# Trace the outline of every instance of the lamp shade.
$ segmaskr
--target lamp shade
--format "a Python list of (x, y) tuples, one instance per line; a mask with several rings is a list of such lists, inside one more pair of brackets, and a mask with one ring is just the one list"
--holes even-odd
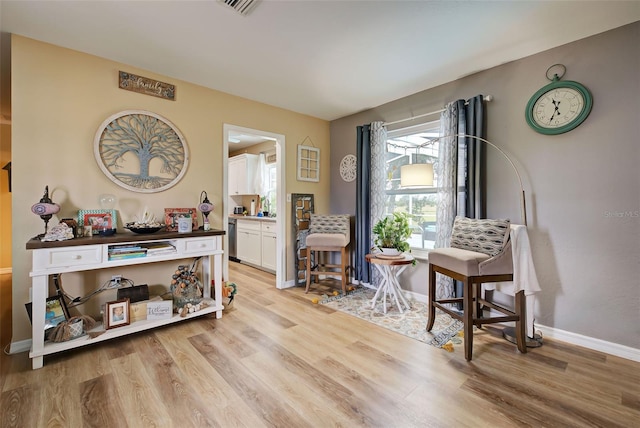
[(400, 172), (401, 183), (400, 184), (401, 187), (420, 187), (433, 186), (433, 164), (424, 163), (420, 164), (410, 164), (402, 166)]

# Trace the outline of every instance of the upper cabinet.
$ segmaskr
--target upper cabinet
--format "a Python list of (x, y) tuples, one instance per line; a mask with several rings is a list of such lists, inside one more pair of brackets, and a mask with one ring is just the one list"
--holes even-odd
[(237, 195), (247, 195), (256, 194), (254, 185), (255, 175), (257, 169), (258, 159), (258, 155), (248, 154), (243, 154), (229, 158), (228, 169), (229, 174), (228, 179), (229, 186), (228, 193), (230, 196)]

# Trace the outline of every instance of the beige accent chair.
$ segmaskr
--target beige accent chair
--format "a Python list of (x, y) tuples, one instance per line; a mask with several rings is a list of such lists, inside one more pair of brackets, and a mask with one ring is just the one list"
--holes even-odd
[[(493, 255), (461, 248), (441, 248), (433, 250), (429, 253), (428, 321), (426, 330), (430, 331), (434, 325), (436, 308), (463, 322), (465, 359), (470, 362), (472, 358), (473, 336), (473, 325), (480, 327), (485, 324), (515, 321), (517, 349), (523, 353), (527, 353), (526, 342), (526, 304), (523, 289), (515, 294), (515, 307), (513, 311), (482, 298), (482, 284), (490, 282), (513, 281), (513, 263), (511, 243), (507, 229), (505, 242), (497, 254)], [(436, 299), (436, 272), (445, 275), (463, 283), (463, 297), (440, 299)], [(481, 305), (495, 310), (505, 315), (484, 318)], [(456, 311), (448, 304), (463, 303), (462, 314)], [(456, 242), (456, 223), (454, 223), (452, 243)], [(467, 233), (467, 238), (474, 239), (472, 231), (471, 236)], [(474, 230), (472, 225), (467, 231)]]
[[(349, 282), (349, 267), (350, 253), (349, 249), (350, 239), (350, 215), (329, 215), (311, 214), (309, 232), (306, 238), (307, 260), (306, 288), (305, 293), (309, 291), (312, 276), (316, 277), (316, 282), (318, 282), (318, 276), (336, 276), (340, 277), (343, 294), (346, 294), (346, 287)], [(331, 254), (322, 254), (322, 253), (340, 252), (340, 264), (332, 264), (321, 260), (323, 255), (327, 256), (330, 261)]]

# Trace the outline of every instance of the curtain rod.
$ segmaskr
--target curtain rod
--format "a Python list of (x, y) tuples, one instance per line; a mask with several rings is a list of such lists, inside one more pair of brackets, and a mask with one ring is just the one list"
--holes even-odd
[[(408, 118), (398, 120), (390, 122), (385, 122), (384, 121), (383, 126), (387, 126), (408, 121), (409, 121), (423, 117), (429, 116), (441, 113), (442, 112), (446, 110), (444, 108), (435, 111), (410, 117)], [(493, 100), (493, 96), (491, 95), (486, 95), (488, 96), (484, 96), (484, 100), (488, 101), (489, 102)], [(468, 102), (465, 102), (465, 105), (468, 105)]]

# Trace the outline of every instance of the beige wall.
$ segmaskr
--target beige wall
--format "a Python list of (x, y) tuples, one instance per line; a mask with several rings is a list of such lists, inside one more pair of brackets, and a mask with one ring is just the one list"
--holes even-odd
[[(7, 171), (0, 169), (0, 264), (0, 271), (9, 271), (11, 267), (11, 193), (9, 192)], [(11, 161), (11, 124), (0, 124), (0, 168), (4, 167), (7, 163)]]
[[(495, 100), (487, 104), (488, 139), (503, 148), (515, 161), (522, 176), (527, 193), (529, 228), (534, 260), (542, 290), (537, 299), (535, 312), (536, 324), (640, 349), (640, 288), (640, 143), (640, 101), (640, 22), (617, 29), (490, 69), (331, 123), (331, 160), (332, 166), (331, 205), (334, 212), (355, 213), (355, 183), (345, 183), (340, 179), (337, 166), (345, 154), (355, 154), (355, 127), (375, 120), (393, 121), (441, 109), (450, 101), (469, 98), (478, 94), (493, 95)], [(525, 120), (525, 108), (530, 97), (547, 82), (544, 71), (557, 62), (567, 66), (566, 80), (579, 81), (591, 90), (594, 100), (592, 112), (582, 125), (570, 132), (555, 136), (541, 135), (530, 129)], [(512, 170), (503, 158), (488, 148), (488, 216), (520, 219), (517, 182)], [(427, 294), (427, 262), (403, 273), (403, 286), (416, 293)]]
[[(79, 209), (99, 208), (97, 196), (102, 193), (114, 193), (118, 198), (119, 226), (130, 220), (146, 206), (160, 218), (165, 207), (196, 206), (201, 190), (206, 190), (211, 201), (217, 208), (209, 217), (214, 228), (227, 229), (222, 224), (223, 203), (222, 198), (222, 128), (225, 123), (286, 135), (286, 193), (299, 192), (315, 193), (319, 206), (328, 207), (329, 173), (329, 123), (322, 120), (223, 93), (125, 65), (14, 35), (12, 39), (12, 83), (13, 215), (13, 236), (13, 341), (29, 338), (31, 334), (23, 305), (28, 300), (30, 253), (25, 250), (25, 242), (43, 230), (43, 221), (29, 212), (30, 208), (42, 195), (45, 185), (49, 185), (52, 200), (61, 205), (61, 211), (51, 224), (56, 224), (59, 218), (74, 217)], [(112, 183), (99, 169), (93, 155), (93, 140), (98, 127), (111, 114), (130, 109), (148, 110), (169, 119), (183, 134), (189, 147), (191, 158), (187, 173), (175, 187), (160, 193), (150, 194), (130, 192)], [(327, 156), (323, 169), (325, 179), (319, 183), (297, 182), (295, 178), (296, 146), (309, 135)], [(118, 69), (176, 85), (176, 102), (118, 89)], [(85, 285), (89, 291), (102, 281), (99, 277)]]

